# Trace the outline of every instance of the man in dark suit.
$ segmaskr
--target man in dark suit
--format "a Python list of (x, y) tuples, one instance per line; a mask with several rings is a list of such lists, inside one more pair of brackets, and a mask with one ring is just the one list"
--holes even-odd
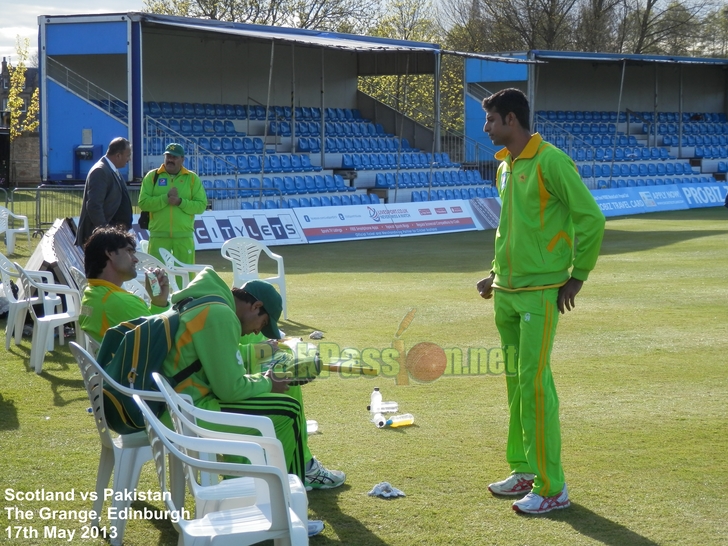
[(120, 175), (119, 170), (127, 164), (131, 156), (131, 146), (129, 141), (122, 137), (116, 137), (109, 145), (105, 156), (98, 161), (90, 170), (87, 177), (84, 192), (81, 212), (75, 241), (76, 245), (83, 246), (86, 241), (96, 227), (110, 225), (121, 225), (127, 230), (131, 230), (132, 220), (132, 207), (126, 184)]

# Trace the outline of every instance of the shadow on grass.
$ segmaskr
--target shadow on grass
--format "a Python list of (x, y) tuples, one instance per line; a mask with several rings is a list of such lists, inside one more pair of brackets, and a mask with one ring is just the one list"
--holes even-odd
[(285, 332), (286, 336), (303, 338), (305, 341), (311, 333), (317, 329), (316, 327), (308, 325), (288, 319), (279, 321), (280, 328)]
[(313, 519), (321, 519), (325, 522), (326, 526), (334, 531), (336, 538), (331, 538), (320, 535), (311, 540), (317, 545), (348, 544), (367, 544), (367, 546), (386, 546), (386, 543), (354, 517), (341, 511), (338, 497), (339, 493), (350, 490), (348, 483), (335, 489), (311, 492), (308, 496), (309, 502), (309, 507), (314, 513)]
[(0, 430), (17, 430), (19, 427), (19, 423), (17, 413), (17, 408), (15, 407), (15, 403), (13, 399), (8, 400), (4, 399), (2, 394), (0, 392)]
[[(612, 521), (596, 513), (581, 505), (573, 502), (568, 509), (555, 511), (543, 516), (535, 517), (544, 517), (554, 521), (564, 522), (569, 525), (577, 532), (607, 546), (621, 546), (625, 545), (636, 546), (657, 546), (657, 543), (644, 537), (622, 525)], [(533, 517), (525, 515), (521, 517)]]
[(728, 234), (728, 230), (694, 230), (680, 231), (676, 230), (656, 231), (640, 231), (638, 237), (635, 231), (610, 229), (606, 229), (600, 253), (602, 255), (615, 255), (643, 251), (666, 246), (698, 238)]

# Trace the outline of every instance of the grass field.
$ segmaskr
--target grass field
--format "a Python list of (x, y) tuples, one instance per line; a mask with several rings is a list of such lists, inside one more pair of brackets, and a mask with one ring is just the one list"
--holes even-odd
[[(577, 300), (576, 310), (561, 318), (552, 363), (561, 403), (564, 466), (573, 507), (542, 517), (520, 517), (511, 510), (510, 501), (491, 497), (485, 486), (506, 476), (505, 449), (507, 419), (504, 378), (493, 374), (446, 375), (433, 382), (396, 385), (393, 378), (324, 377), (304, 387), (308, 419), (317, 419), (322, 433), (310, 437), (311, 450), (324, 464), (347, 471), (347, 485), (335, 490), (310, 493), (310, 516), (326, 520), (327, 528), (311, 544), (386, 545), (721, 545), (728, 533), (728, 471), (723, 460), (728, 449), (728, 210), (720, 208), (637, 216), (608, 221), (600, 260)], [(324, 342), (376, 356), (393, 345), (400, 322), (414, 308), (414, 319), (399, 339), (407, 349), (427, 340), (455, 353), (498, 346), (491, 303), (480, 299), (474, 287), (492, 259), (492, 231), (422, 237), (275, 248), (285, 258), (290, 318), (281, 325), (287, 334), (305, 336), (314, 330), (324, 331)], [(3, 497), (0, 503), (0, 542), (19, 545), (68, 543), (64, 540), (43, 539), (44, 525), (77, 530), (73, 543), (78, 542), (83, 524), (76, 519), (41, 519), (39, 509), (78, 510), (91, 508), (79, 495), (94, 488), (99, 445), (79, 371), (66, 347), (47, 355), (40, 377), (28, 369), (29, 339), (0, 358), (0, 462)], [(375, 429), (365, 408), (374, 385), (415, 417), (415, 426), (403, 429)], [(176, 535), (169, 521), (129, 521), (125, 543), (129, 545), (176, 545)], [(40, 502), (9, 501), (6, 489), (21, 490), (75, 491), (75, 500)], [(379, 481), (388, 481), (408, 494), (406, 498), (388, 501), (366, 496)], [(231, 280), (230, 268), (217, 252), (198, 252), (197, 262), (211, 264)], [(152, 466), (144, 467), (139, 490), (157, 489)], [(33, 511), (33, 519), (20, 520), (14, 508)], [(31, 527), (39, 531), (39, 539), (21, 538)], [(134, 508), (163, 506), (136, 502)], [(21, 239), (18, 251), (27, 252)]]

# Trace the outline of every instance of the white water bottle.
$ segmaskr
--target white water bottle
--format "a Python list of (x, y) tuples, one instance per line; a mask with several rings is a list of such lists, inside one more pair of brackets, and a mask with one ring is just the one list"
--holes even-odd
[(387, 421), (381, 413), (377, 413), (372, 417), (372, 422), (379, 428), (383, 428), (385, 425)]
[(370, 412), (375, 414), (380, 412), (380, 408), (382, 401), (382, 395), (378, 387), (375, 387), (370, 397), (370, 404), (369, 408)]

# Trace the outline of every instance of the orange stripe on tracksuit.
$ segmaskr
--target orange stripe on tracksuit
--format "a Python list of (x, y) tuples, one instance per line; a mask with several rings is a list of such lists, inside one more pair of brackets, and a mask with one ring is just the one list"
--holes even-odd
[(506, 355), (508, 346), (515, 347), (516, 362), (506, 369), (516, 369), (516, 374), (506, 376), (510, 416), (507, 452), (507, 460), (512, 472), (536, 474), (532, 491), (543, 496), (557, 495), (564, 486), (564, 476), (561, 464), (561, 440), (558, 410), (559, 404), (550, 366), (550, 357), (558, 319), (556, 309), (557, 287), (538, 291), (507, 292), (496, 289), (495, 296), (496, 323)]

